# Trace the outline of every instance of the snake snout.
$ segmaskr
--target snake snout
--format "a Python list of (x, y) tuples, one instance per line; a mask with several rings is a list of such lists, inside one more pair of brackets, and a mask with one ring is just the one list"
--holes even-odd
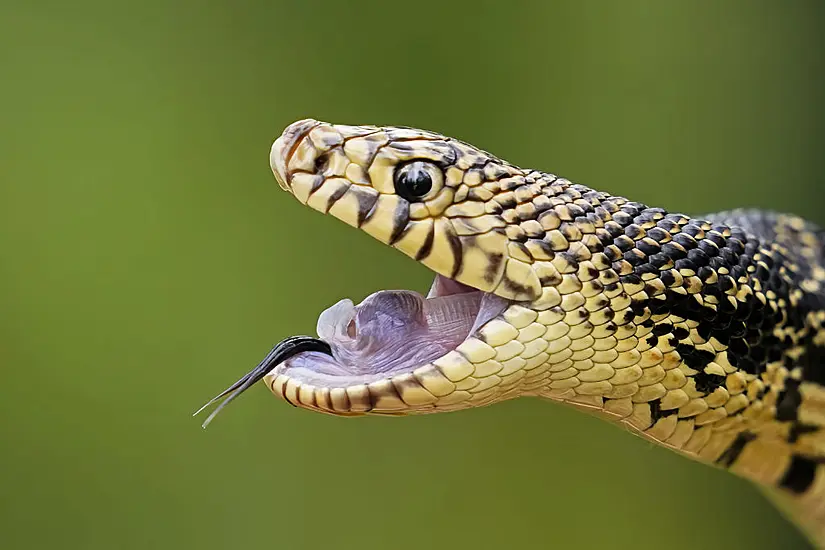
[(300, 143), (308, 134), (312, 129), (322, 123), (313, 119), (303, 119), (289, 125), (275, 141), (272, 146), (270, 154), (270, 166), (280, 187), (286, 191), (290, 191), (290, 183), (291, 175), (288, 169), (290, 159)]

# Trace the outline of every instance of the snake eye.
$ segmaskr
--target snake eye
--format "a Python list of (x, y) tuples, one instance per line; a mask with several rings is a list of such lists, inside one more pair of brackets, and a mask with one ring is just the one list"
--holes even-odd
[(396, 172), (394, 178), (394, 186), (397, 194), (410, 202), (419, 202), (437, 194), (443, 185), (443, 174), (440, 168), (433, 163), (422, 161), (414, 161), (400, 167)]

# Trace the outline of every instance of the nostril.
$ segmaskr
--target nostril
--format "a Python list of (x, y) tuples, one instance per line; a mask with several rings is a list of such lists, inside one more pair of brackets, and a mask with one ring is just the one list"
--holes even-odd
[(329, 163), (329, 154), (321, 154), (315, 159), (314, 164), (314, 173), (318, 174), (319, 173), (323, 173), (326, 169)]

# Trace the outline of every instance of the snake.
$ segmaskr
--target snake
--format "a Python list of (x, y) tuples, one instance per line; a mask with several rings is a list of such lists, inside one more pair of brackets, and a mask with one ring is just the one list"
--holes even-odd
[(270, 147), (270, 166), (278, 185), (301, 203), (360, 230), (429, 268), (436, 275), (427, 296), (411, 290), (380, 290), (357, 304), (345, 298), (319, 314), (316, 337), (295, 336), (278, 343), (258, 366), (206, 405), (228, 395), (203, 426), (226, 404), (259, 380), (292, 406), (340, 416), (431, 414), (480, 407), (527, 395), (561, 402), (619, 425), (656, 444), (753, 482), (817, 545), (825, 546), (825, 230), (794, 214), (745, 208), (694, 217), (642, 204), (538, 170), (521, 168), (456, 138), (404, 126), (342, 125), (305, 118), (289, 125)]

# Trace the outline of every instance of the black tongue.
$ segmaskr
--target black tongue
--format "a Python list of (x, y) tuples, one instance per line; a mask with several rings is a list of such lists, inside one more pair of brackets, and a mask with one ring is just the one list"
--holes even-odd
[(278, 365), (293, 356), (303, 352), (314, 351), (325, 353), (331, 356), (331, 348), (327, 343), (319, 339), (307, 336), (293, 336), (287, 338), (275, 345), (267, 355), (255, 368), (222, 392), (213, 398), (192, 415), (197, 415), (222, 397), (230, 394), (205, 420), (201, 427), (206, 428), (218, 413), (227, 405), (246, 390), (260, 380)]

